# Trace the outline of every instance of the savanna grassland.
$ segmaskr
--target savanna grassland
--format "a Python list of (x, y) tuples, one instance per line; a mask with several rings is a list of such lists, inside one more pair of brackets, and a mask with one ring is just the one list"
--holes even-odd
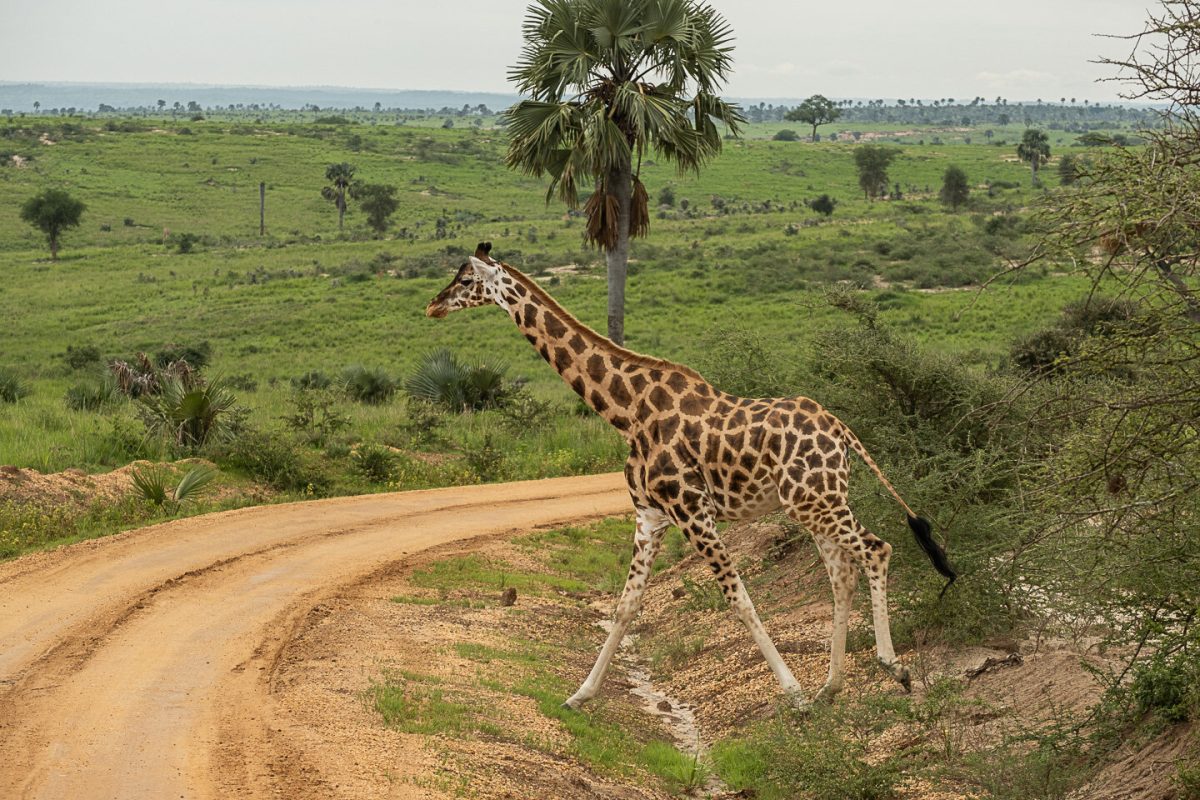
[[(568, 755), (599, 774), (657, 775), (656, 792), (692, 791), (710, 771), (744, 796), (791, 797), (799, 784), (813, 797), (919, 797), (915, 782), (975, 797), (1066, 797), (1122, 747), (1181, 729), (1196, 709), (1194, 659), (1163, 658), (1124, 672), (1108, 656), (1145, 655), (1144, 643), (1186, 617), (1169, 541), (1110, 547), (1056, 505), (1044, 477), (1074, 469), (1104, 421), (1102, 406), (1062, 403), (1077, 386), (1121, 392), (1140, 381), (1136, 364), (1070, 374), (1070, 355), (1107, 346), (1139, 319), (1125, 304), (1080, 305), (1098, 285), (1049, 259), (1009, 273), (1038, 240), (1036, 208), (1060, 188), (1059, 159), (1097, 154), (1063, 129), (1052, 130), (1039, 188), (1015, 153), (1023, 126), (921, 126), (858, 122), (825, 126), (820, 142), (773, 140), (789, 123), (757, 122), (699, 174), (680, 174), (648, 157), (640, 168), (651, 199), (651, 233), (632, 247), (626, 329), (630, 348), (696, 366), (718, 386), (739, 394), (810, 394), (852, 425), (911, 504), (931, 512), (963, 578), (942, 601), (915, 544), (893, 536), (897, 644), (907, 654), (1037, 645), (1052, 632), (1071, 656), (1087, 651), (1107, 693), (1105, 714), (990, 730), (996, 707), (937, 677), (949, 662), (920, 666), (927, 685), (916, 700), (897, 700), (879, 686), (803, 723), (732, 719), (714, 698), (682, 696), (719, 722), (723, 734), (705, 759), (686, 757), (664, 743), (630, 741), (604, 707), (589, 719), (554, 707), (571, 680), (527, 656), (529, 641), (461, 643), (457, 656), (483, 665), (508, 660), (531, 670), (529, 682), (510, 685), (479, 670), (469, 688), (522, 697), (569, 733)], [(140, 459), (171, 465), (154, 474), (171, 484), (200, 460), (217, 470), (216, 491), (197, 500), (154, 499), (152, 492), (50, 505), (28, 495), (0, 496), (0, 558), (187, 512), (276, 500), (617, 470), (626, 456), (619, 436), (589, 413), (495, 308), (429, 321), (423, 308), (482, 239), (494, 242), (493, 254), (535, 276), (584, 323), (604, 329), (604, 258), (581, 244), (582, 218), (545, 199), (545, 183), (505, 168), (506, 135), (495, 119), (356, 115), (272, 114), (173, 119), (170, 115), (11, 119), (0, 124), (0, 190), (15, 201), (0, 217), (0, 397), (0, 475), (114, 470)], [(446, 615), (485, 606), (525, 568), (521, 592), (556, 587), (564, 630), (577, 630), (591, 596), (617, 588), (625, 566), (626, 522), (590, 530), (540, 535), (565, 562), (526, 564), (520, 551), (501, 552), (496, 570), (454, 559), (416, 574), (396, 603)], [(690, 664), (734, 664), (747, 642), (698, 579), (705, 569), (673, 539), (671, 583), (654, 587), (680, 615), (650, 619), (638, 653), (655, 681), (667, 681)], [(809, 608), (824, 579), (794, 526), (779, 520), (738, 558), (770, 625), (815, 642), (828, 623)], [(116, 388), (111, 362), (140, 363), (157, 379), (181, 356), (229, 401), (203, 442), (179, 436), (156, 404)], [(396, 187), (398, 206), (385, 233), (373, 232), (353, 199), (340, 232), (336, 208), (322, 196), (327, 166), (351, 163), (357, 181)], [(437, 733), (438, 675), (375, 684), (374, 707), (397, 729)], [(65, 233), (58, 261), (15, 209), (47, 187), (62, 188), (88, 205), (80, 226)], [(867, 142), (895, 148), (886, 198), (869, 200), (858, 185), (853, 153)], [(450, 403), (418, 399), (430, 354), (444, 348), (468, 377)], [(446, 709), (457, 736), (501, 739), (486, 705)], [(896, 517), (891, 499), (856, 481), (853, 506), (870, 525)], [(954, 212), (938, 199), (944, 173), (953, 164), (968, 175), (970, 198)], [(868, 632), (859, 625), (850, 647), (860, 670), (870, 667)], [(912, 742), (867, 747), (900, 718)], [(1173, 785), (1196, 785), (1196, 770), (1183, 764)], [(581, 661), (577, 632), (556, 645)], [(830, 216), (809, 207), (822, 194), (836, 202)], [(259, 232), (259, 183), (266, 186), (265, 234)], [(1060, 662), (1042, 659), (1048, 681)], [(1107, 131), (1132, 133), (1114, 118)], [(1106, 475), (1113, 496), (1126, 488)]]

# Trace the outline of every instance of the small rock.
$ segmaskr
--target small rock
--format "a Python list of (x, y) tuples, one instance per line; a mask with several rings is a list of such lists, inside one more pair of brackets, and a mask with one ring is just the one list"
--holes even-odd
[(502, 594), (500, 600), (501, 606), (506, 607), (512, 606), (515, 604), (517, 597), (517, 592), (515, 587), (508, 587)]
[(672, 590), (672, 597), (676, 599), (680, 599), (687, 595), (687, 590), (683, 587), (677, 587)]
[(658, 702), (656, 707), (659, 711), (664, 712), (670, 712), (674, 709), (671, 704), (668, 700), (664, 699)]

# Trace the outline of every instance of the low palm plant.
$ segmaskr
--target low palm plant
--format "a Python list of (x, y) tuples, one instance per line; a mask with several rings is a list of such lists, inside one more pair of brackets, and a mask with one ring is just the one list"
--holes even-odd
[(217, 471), (206, 466), (195, 466), (187, 472), (179, 482), (172, 489), (173, 477), (169, 470), (159, 467), (150, 467), (132, 472), (132, 480), (136, 491), (139, 496), (162, 509), (175, 513), (187, 502), (196, 500), (205, 493), (217, 475)]
[(503, 406), (517, 387), (506, 384), (503, 378), (508, 366), (498, 362), (469, 365), (458, 361), (448, 349), (440, 348), (426, 354), (417, 369), (406, 382), (405, 388), (411, 396), (435, 403), (455, 412), (493, 408)]
[(189, 385), (175, 377), (167, 377), (162, 381), (157, 394), (144, 394), (139, 397), (139, 413), (149, 432), (162, 438), (177, 447), (193, 451), (210, 442), (227, 439), (233, 432), (240, 415), (235, 396), (217, 379), (198, 385)]
[(16, 374), (10, 370), (5, 368), (0, 368), (0, 402), (14, 402), (29, 394), (29, 390)]

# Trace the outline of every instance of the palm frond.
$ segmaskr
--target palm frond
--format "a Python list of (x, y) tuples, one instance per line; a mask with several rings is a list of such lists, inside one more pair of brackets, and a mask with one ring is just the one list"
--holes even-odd
[(171, 498), (177, 503), (183, 503), (201, 496), (218, 475), (217, 470), (199, 464), (187, 472), (176, 487)]

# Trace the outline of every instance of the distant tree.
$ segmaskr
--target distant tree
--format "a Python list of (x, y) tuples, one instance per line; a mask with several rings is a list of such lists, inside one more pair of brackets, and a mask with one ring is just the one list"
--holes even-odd
[(823, 194), (806, 202), (806, 205), (814, 212), (830, 217), (834, 211), (837, 204), (836, 200), (832, 198), (827, 194)]
[(198, 102), (193, 100), (194, 101), (188, 101), (186, 107), (188, 112), (193, 114), (201, 112), (202, 109)]
[(859, 184), (868, 199), (872, 199), (887, 194), (889, 180), (887, 170), (899, 151), (893, 148), (871, 145), (861, 145), (855, 148), (854, 158), (858, 172)]
[(327, 167), (325, 176), (330, 185), (323, 187), (321, 193), (323, 198), (333, 203), (339, 212), (339, 232), (343, 230), (344, 215), (347, 207), (346, 196), (353, 182), (355, 167), (347, 163), (343, 162), (336, 164), (332, 164)]
[(789, 129), (782, 129), (773, 135), (773, 140), (778, 141), (797, 141), (799, 138), (798, 134), (793, 130)]
[(505, 111), (509, 124), (508, 166), (534, 176), (549, 175), (548, 200), (557, 195), (569, 208), (578, 205), (580, 181), (595, 187), (585, 207), (585, 240), (606, 252), (608, 287), (608, 336), (619, 345), (624, 342), (625, 291), (630, 240), (649, 231), (648, 195), (633, 165), (641, 165), (643, 153), (671, 162), (682, 171), (697, 170), (720, 152), (723, 143), (719, 123), (735, 136), (743, 119), (739, 108), (716, 95), (732, 67), (733, 30), (711, 6), (691, 0), (538, 0), (529, 6), (524, 23), (524, 46), (519, 62), (510, 73), (519, 92), (530, 97)]
[(46, 235), (51, 252), (52, 260), (56, 260), (61, 236), (66, 229), (77, 226), (86, 207), (83, 202), (73, 198), (65, 191), (60, 189), (48, 189), (26, 201), (21, 207), (21, 218), (41, 231)]
[(373, 109), (376, 114), (380, 113), (382, 106), (380, 101), (376, 101), (374, 104)]
[(814, 94), (804, 101), (801, 105), (787, 113), (783, 119), (790, 121), (803, 122), (812, 126), (812, 141), (817, 141), (817, 126), (833, 122), (841, 116), (841, 109), (832, 101), (820, 94)]
[(1050, 158), (1050, 148), (1047, 133), (1037, 129), (1026, 129), (1022, 139), (1017, 148), (1017, 154), (1020, 159), (1031, 165), (1032, 182), (1035, 186), (1039, 184), (1038, 173), (1040, 166)]
[(442, 129), (450, 129), (454, 127), (454, 121), (451, 117), (446, 117), (442, 124)]
[(1066, 186), (1074, 184), (1078, 179), (1080, 171), (1080, 166), (1079, 162), (1075, 156), (1071, 154), (1065, 154), (1060, 158), (1057, 169), (1061, 185)]
[(367, 215), (368, 225), (378, 234), (383, 235), (390, 223), (390, 218), (398, 208), (399, 203), (396, 197), (397, 188), (393, 186), (374, 184), (352, 184), (349, 191), (352, 198), (358, 201), (362, 209)]
[(155, 102), (160, 113), (162, 113), (166, 105), (166, 101), (163, 99), (159, 99)]
[(1106, 134), (1095, 131), (1088, 131), (1078, 137), (1077, 142), (1081, 145), (1091, 147), (1109, 146), (1113, 144), (1113, 138)]
[(946, 170), (943, 176), (943, 183), (939, 195), (941, 202), (949, 207), (956, 212), (960, 206), (966, 203), (969, 195), (969, 184), (967, 175), (961, 168), (955, 165), (950, 165)]
[(41, 106), (40, 101), (35, 101), (33, 102), (33, 106), (35, 113), (35, 114), (39, 111), (40, 107)]

